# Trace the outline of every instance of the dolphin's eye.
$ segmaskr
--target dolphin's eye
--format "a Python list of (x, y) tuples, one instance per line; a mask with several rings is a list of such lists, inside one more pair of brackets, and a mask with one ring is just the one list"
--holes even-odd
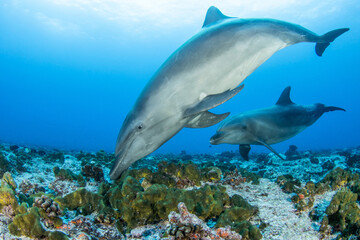
[(143, 129), (143, 124), (139, 124), (137, 127), (138, 131), (139, 130)]

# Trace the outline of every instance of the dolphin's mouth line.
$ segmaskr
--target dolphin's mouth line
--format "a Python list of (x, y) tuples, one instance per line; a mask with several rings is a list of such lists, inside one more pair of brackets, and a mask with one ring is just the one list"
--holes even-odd
[[(135, 141), (135, 137), (131, 142), (128, 143), (126, 148), (118, 153), (115, 157), (116, 157), (116, 161), (114, 163), (112, 168), (110, 172), (110, 176), (111, 175), (115, 172), (120, 168), (120, 163), (121, 165), (122, 161), (126, 155), (130, 147), (133, 143)], [(129, 134), (126, 138), (125, 140), (127, 140), (130, 136), (134, 134)], [(123, 148), (124, 144), (120, 144), (121, 148)]]
[[(128, 133), (124, 140), (122, 140), (121, 144), (116, 148), (118, 149), (122, 149), (127, 142), (129, 138), (130, 139), (135, 133), (134, 131), (130, 131), (132, 132)], [(127, 145), (131, 145), (134, 140), (133, 141), (132, 140), (130, 144)]]
[(210, 138), (210, 143), (214, 145), (218, 144), (219, 141), (222, 140), (225, 136), (222, 134), (218, 132)]
[[(134, 138), (130, 143), (126, 144), (128, 145), (123, 151), (122, 150), (120, 155), (120, 152), (117, 156), (121, 157), (122, 160), (123, 156), (125, 156), (127, 153), (129, 149), (135, 140)], [(119, 159), (118, 162), (120, 159), (120, 158), (117, 159)]]

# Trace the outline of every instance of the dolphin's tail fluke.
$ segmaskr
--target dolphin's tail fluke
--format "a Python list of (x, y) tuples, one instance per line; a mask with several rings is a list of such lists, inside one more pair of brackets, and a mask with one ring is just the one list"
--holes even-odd
[(322, 56), (322, 55), (325, 50), (330, 44), (332, 42), (338, 37), (349, 30), (349, 28), (340, 28), (342, 29), (337, 29), (329, 32), (321, 36), (320, 36), (319, 40), (316, 44), (315, 49), (316, 53), (318, 56)]
[(331, 106), (325, 106), (324, 108), (324, 112), (336, 111), (340, 110), (343, 111), (347, 111), (345, 109), (337, 107)]

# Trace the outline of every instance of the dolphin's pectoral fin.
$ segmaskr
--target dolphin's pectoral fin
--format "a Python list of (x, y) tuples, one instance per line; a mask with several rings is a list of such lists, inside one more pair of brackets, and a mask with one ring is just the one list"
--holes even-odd
[(258, 141), (258, 143), (260, 143), (262, 145), (266, 147), (281, 159), (284, 160), (286, 160), (278, 153), (269, 145), (262, 141)]
[(248, 161), (249, 160), (249, 156), (248, 156), (251, 149), (250, 145), (248, 144), (240, 144), (239, 147), (239, 152), (241, 156), (242, 156), (244, 160)]
[(317, 42), (315, 48), (316, 53), (318, 56), (322, 56), (322, 55), (325, 50), (330, 44), (332, 42), (338, 37), (349, 30), (349, 28), (344, 28), (340, 29), (337, 29), (329, 32), (321, 36), (320, 37), (320, 41)]
[(206, 27), (213, 24), (214, 23), (224, 19), (231, 18), (227, 16), (226, 16), (217, 8), (213, 6), (211, 6), (207, 11), (207, 13), (202, 27)]
[(212, 126), (220, 122), (226, 118), (230, 113), (230, 112), (222, 114), (215, 114), (208, 111), (206, 111), (200, 113), (191, 119), (185, 126), (185, 127), (190, 128), (204, 128)]
[(225, 102), (234, 96), (243, 89), (244, 85), (242, 83), (242, 85), (232, 90), (229, 90), (219, 94), (211, 95), (206, 96), (202, 101), (198, 103), (194, 106), (189, 108), (184, 112), (184, 116), (182, 117), (186, 118), (202, 112), (206, 111), (215, 107)]

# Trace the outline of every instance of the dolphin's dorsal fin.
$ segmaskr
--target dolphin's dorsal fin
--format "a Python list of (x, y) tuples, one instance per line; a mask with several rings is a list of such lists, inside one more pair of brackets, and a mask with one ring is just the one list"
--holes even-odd
[(291, 87), (289, 86), (285, 88), (279, 98), (277, 102), (276, 101), (276, 105), (288, 105), (295, 104), (291, 101), (290, 97), (290, 93)]
[(220, 21), (224, 19), (226, 19), (231, 18), (223, 14), (222, 13), (219, 9), (213, 6), (212, 6), (208, 9), (202, 28), (203, 26), (203, 28), (213, 24), (214, 23)]

